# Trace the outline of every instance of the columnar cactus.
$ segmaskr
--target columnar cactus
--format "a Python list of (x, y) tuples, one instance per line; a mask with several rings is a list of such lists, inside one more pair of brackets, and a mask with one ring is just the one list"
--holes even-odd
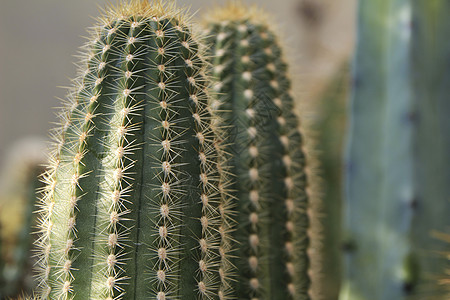
[(45, 196), (42, 201), (41, 237), (41, 298), (53, 299), (219, 299), (228, 288), (227, 259), (225, 216), (228, 204), (222, 192), (227, 187), (218, 160), (219, 144), (212, 124), (204, 73), (205, 67), (200, 42), (185, 15), (171, 4), (165, 5), (160, 2), (136, 1), (107, 10), (92, 34), (92, 41), (86, 45), (85, 59), (67, 108), (61, 113), (62, 126), (56, 133), (56, 147), (46, 179), (47, 185)]
[(32, 268), (36, 262), (33, 250), (33, 243), (36, 238), (35, 230), (37, 223), (37, 216), (33, 213), (38, 203), (38, 192), (42, 187), (39, 176), (45, 171), (42, 166), (45, 162), (45, 143), (27, 139), (13, 146), (10, 150), (11, 155), (7, 159), (9, 165), (2, 170), (0, 186), (0, 299), (12, 298), (16, 299), (19, 295), (31, 293), (36, 284)]
[(347, 184), (347, 228), (348, 234), (346, 287), (343, 291), (343, 299), (404, 299), (413, 295), (421, 299), (431, 299), (438, 288), (433, 275), (438, 275), (445, 260), (435, 253), (445, 251), (445, 244), (431, 237), (431, 230), (445, 232), (450, 224), (448, 213), (450, 209), (450, 134), (449, 102), (450, 88), (449, 64), (450, 58), (450, 21), (448, 17), (450, 2), (445, 0), (427, 1), (405, 0), (389, 0), (381, 1), (361, 0), (359, 4), (359, 27), (357, 51), (355, 60), (351, 111), (352, 115), (346, 175)]
[(318, 158), (320, 162), (320, 172), (323, 183), (321, 188), (322, 198), (321, 210), (323, 215), (321, 219), (322, 227), (322, 242), (325, 246), (320, 249), (320, 258), (322, 266), (326, 266), (320, 280), (320, 289), (324, 299), (333, 300), (338, 299), (342, 275), (342, 215), (343, 193), (343, 149), (346, 125), (347, 121), (347, 103), (349, 88), (349, 71), (348, 60), (336, 72), (332, 79), (327, 85), (325, 90), (317, 100), (318, 112), (314, 119), (313, 129), (318, 135), (317, 149), (319, 153)]
[[(39, 177), (44, 171), (42, 167), (38, 166), (29, 166), (31, 170), (27, 170), (26, 179), (21, 188), (20, 192), (25, 201), (21, 201), (21, 212), (20, 216), (11, 216), (21, 219), (19, 230), (10, 250), (10, 260), (6, 262), (2, 270), (3, 283), (0, 289), (0, 295), (6, 297), (17, 297), (22, 294), (31, 293), (36, 284), (32, 270), (33, 266), (35, 262), (33, 250), (33, 243), (36, 237), (34, 233), (37, 221), (37, 217), (32, 213), (35, 211), (38, 201), (38, 192), (42, 187)], [(8, 219), (3, 219), (1, 223), (8, 222)], [(11, 201), (21, 200), (12, 198)], [(5, 205), (15, 205), (11, 203)], [(12, 245), (4, 245), (7, 247)]]
[(446, 251), (438, 254), (442, 255), (446, 260), (446, 263), (441, 266), (441, 271), (439, 275), (438, 282), (438, 284), (442, 286), (445, 291), (444, 293), (445, 295), (444, 299), (449, 299), (450, 295), (450, 234), (446, 233), (438, 232), (433, 232), (433, 237), (440, 240), (445, 242), (446, 244)]
[(309, 299), (310, 280), (308, 251), (309, 239), (307, 232), (309, 226), (306, 166), (302, 137), (298, 129), (298, 121), (293, 112), (293, 102), (290, 79), (287, 75), (287, 66), (282, 57), (282, 52), (274, 33), (260, 15), (262, 12), (233, 4), (211, 13), (207, 20), (211, 47), (211, 59), (215, 83), (213, 87), (220, 99), (212, 105), (219, 113), (225, 128), (228, 128), (226, 143), (233, 157), (230, 161), (231, 170), (236, 177), (232, 186), (233, 195), (236, 199), (235, 218), (238, 224), (231, 237), (236, 241), (233, 262), (237, 268), (237, 278), (232, 282), (236, 299)]

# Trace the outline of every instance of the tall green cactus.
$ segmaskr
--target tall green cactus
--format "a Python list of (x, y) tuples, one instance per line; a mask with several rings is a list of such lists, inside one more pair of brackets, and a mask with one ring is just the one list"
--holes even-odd
[(343, 299), (405, 299), (413, 295), (423, 299), (430, 299), (438, 293), (432, 277), (439, 274), (443, 263), (436, 252), (445, 250), (445, 245), (431, 237), (431, 230), (445, 231), (450, 225), (448, 214), (450, 210), (450, 134), (450, 102), (448, 98), (450, 94), (450, 43), (448, 38), (450, 34), (450, 2), (446, 0), (421, 1), (417, 0), (361, 0), (359, 4), (359, 27), (357, 51), (355, 60), (351, 111), (352, 115), (346, 176), (347, 182), (347, 227), (349, 239), (348, 245), (346, 286), (343, 292)]
[(215, 81), (214, 90), (220, 95), (213, 107), (219, 111), (224, 127), (229, 129), (226, 142), (229, 145), (227, 149), (233, 156), (230, 162), (232, 173), (237, 176), (232, 186), (233, 194), (237, 200), (235, 212), (238, 225), (232, 236), (236, 242), (233, 262), (237, 268), (237, 277), (233, 284), (236, 299), (309, 299), (310, 280), (308, 251), (309, 241), (308, 230), (309, 226), (306, 166), (302, 137), (298, 129), (298, 121), (293, 111), (293, 102), (290, 79), (287, 75), (287, 67), (275, 34), (261, 16), (262, 12), (235, 4), (231, 4), (224, 8), (220, 8), (210, 14), (207, 21), (210, 38), (212, 63)]
[(215, 129), (212, 125), (204, 73), (206, 65), (202, 57), (202, 46), (185, 15), (172, 4), (164, 4), (160, 1), (133, 1), (107, 10), (92, 34), (93, 40), (86, 45), (86, 59), (70, 96), (68, 108), (61, 113), (62, 126), (56, 133), (56, 148), (46, 180), (47, 186), (41, 209), (43, 213), (40, 226), (43, 233), (41, 243), (41, 297), (47, 299), (218, 299), (228, 290), (227, 258), (225, 216), (228, 205), (223, 193), (226, 183), (218, 161), (220, 149)]

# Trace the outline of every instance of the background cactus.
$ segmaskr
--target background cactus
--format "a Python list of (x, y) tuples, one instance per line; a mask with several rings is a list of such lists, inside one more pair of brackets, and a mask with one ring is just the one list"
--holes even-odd
[(235, 218), (238, 224), (232, 235), (234, 242), (233, 262), (237, 268), (237, 276), (233, 284), (236, 299), (310, 299), (310, 264), (308, 254), (309, 238), (308, 231), (310, 224), (308, 213), (309, 206), (308, 183), (303, 138), (298, 129), (298, 121), (293, 111), (293, 100), (290, 80), (287, 74), (287, 66), (274, 31), (261, 10), (232, 3), (226, 7), (217, 9), (208, 15), (207, 23), (215, 84), (214, 91), (219, 94), (219, 100), (212, 105), (220, 114), (223, 127), (228, 129), (226, 143), (232, 156), (230, 163), (232, 173), (237, 176), (232, 186), (233, 194), (237, 200)]
[(446, 244), (430, 237), (431, 230), (445, 231), (449, 227), (450, 195), (450, 134), (449, 102), (450, 82), (448, 63), (450, 59), (450, 21), (448, 17), (450, 2), (445, 0), (426, 1), (406, 0), (389, 0), (379, 1), (361, 0), (359, 4), (359, 37), (353, 73), (352, 115), (346, 175), (347, 183), (347, 228), (349, 238), (347, 260), (346, 283), (342, 299), (404, 299), (413, 295), (427, 300), (442, 295), (435, 279), (445, 261), (436, 252), (444, 251)]
[[(16, 217), (21, 219), (19, 230), (12, 241), (2, 242), (2, 245), (7, 253), (3, 253), (6, 260), (3, 265), (2, 274), (2, 284), (0, 292), (0, 297), (17, 297), (25, 293), (30, 294), (37, 284), (32, 269), (35, 263), (34, 253), (32, 253), (33, 243), (36, 239), (36, 235), (33, 233), (37, 224), (37, 218), (34, 213), (38, 200), (37, 192), (42, 188), (42, 184), (39, 180), (39, 176), (45, 171), (41, 166), (33, 166), (30, 170), (26, 170), (27, 177), (22, 188), (22, 194), (23, 200), (16, 198), (10, 198), (9, 201), (20, 201), (21, 210)], [(10, 216), (7, 220), (3, 216), (0, 226), (4, 227), (4, 221), (11, 221)], [(4, 205), (15, 205), (12, 203), (4, 203)]]
[(321, 187), (322, 199), (321, 209), (322, 237), (321, 241), (324, 246), (320, 248), (320, 260), (324, 270), (321, 274), (319, 282), (322, 299), (333, 300), (338, 299), (342, 274), (342, 215), (343, 193), (343, 157), (345, 129), (347, 124), (347, 107), (349, 88), (349, 66), (347, 60), (337, 71), (324, 90), (316, 101), (317, 108), (313, 123), (313, 130), (318, 134), (317, 147), (318, 153), (317, 157), (320, 162), (320, 172), (322, 183)]
[(438, 232), (433, 232), (433, 237), (440, 240), (445, 242), (447, 246), (447, 247), (446, 251), (439, 253), (446, 261), (445, 265), (441, 266), (441, 273), (438, 279), (438, 284), (442, 286), (445, 290), (445, 295), (444, 299), (448, 299), (450, 296), (450, 234), (446, 233)]
[(224, 238), (227, 234), (221, 226), (225, 217), (219, 214), (227, 209), (226, 197), (218, 190), (226, 188), (218, 160), (219, 147), (210, 119), (201, 45), (185, 15), (171, 4), (163, 5), (161, 1), (134, 1), (107, 10), (92, 33), (92, 41), (85, 46), (84, 62), (69, 98), (68, 107), (61, 114), (62, 126), (55, 134), (56, 140), (55, 151), (46, 177), (47, 187), (41, 206), (41, 298), (57, 299), (218, 299), (226, 288), (227, 274), (218, 270), (227, 263), (227, 252), (224, 246)]
[(35, 263), (35, 259), (32, 245), (36, 238), (34, 233), (37, 222), (37, 216), (33, 213), (38, 202), (38, 190), (43, 187), (38, 177), (45, 170), (42, 166), (45, 162), (45, 143), (35, 139), (26, 139), (10, 146), (7, 159), (9, 164), (0, 174), (0, 293), (0, 299), (9, 298), (15, 298), (23, 294), (30, 294), (37, 283), (34, 277), (32, 268)]

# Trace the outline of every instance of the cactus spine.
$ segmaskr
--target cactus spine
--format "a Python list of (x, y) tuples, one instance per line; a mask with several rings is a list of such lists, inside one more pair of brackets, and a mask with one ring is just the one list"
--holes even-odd
[(87, 57), (69, 101), (68, 108), (62, 112), (62, 128), (56, 132), (56, 148), (46, 180), (46, 194), (42, 201), (41, 238), (41, 298), (57, 299), (218, 299), (227, 277), (218, 268), (227, 262), (222, 239), (226, 234), (220, 226), (224, 218), (218, 210), (227, 206), (219, 188), (225, 189), (218, 159), (219, 147), (211, 121), (201, 45), (184, 13), (175, 8), (173, 4), (164, 4), (160, 1), (136, 1), (108, 9), (97, 27), (93, 31), (93, 40), (86, 45)]
[(233, 4), (218, 10), (209, 15), (208, 22), (213, 70), (216, 82), (213, 88), (220, 96), (214, 107), (220, 114), (224, 127), (229, 129), (227, 137), (228, 150), (233, 156), (230, 162), (232, 172), (237, 176), (232, 186), (233, 194), (237, 200), (235, 212), (238, 225), (232, 236), (235, 241), (234, 262), (238, 270), (237, 277), (233, 284), (237, 299), (309, 299), (310, 278), (308, 273), (309, 263), (307, 252), (309, 241), (307, 230), (309, 225), (308, 214), (307, 177), (305, 171), (305, 155), (302, 149), (302, 137), (298, 129), (298, 121), (293, 112), (293, 103), (290, 80), (287, 76), (287, 66), (281, 58), (282, 52), (273, 31), (269, 29), (269, 25), (258, 16), (262, 12)]
[(432, 282), (426, 283), (427, 275), (439, 273), (439, 269), (445, 262), (433, 253), (445, 250), (445, 244), (433, 239), (430, 234), (431, 230), (445, 231), (449, 227), (450, 165), (449, 107), (450, 81), (448, 63), (450, 59), (450, 44), (447, 38), (450, 34), (449, 1), (444, 0), (428, 1), (404, 0), (377, 1), (361, 0), (359, 4), (359, 37), (354, 69), (354, 88), (351, 109), (352, 116), (346, 176), (347, 184), (347, 229), (352, 247), (348, 247), (347, 262), (346, 287), (343, 292), (343, 299), (404, 299), (410, 296), (427, 299), (437, 295), (428, 295), (426, 290), (433, 290)]

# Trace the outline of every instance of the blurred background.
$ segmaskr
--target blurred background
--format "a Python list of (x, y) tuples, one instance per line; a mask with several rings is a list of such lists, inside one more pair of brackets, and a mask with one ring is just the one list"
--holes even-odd
[[(112, 1), (104, 0), (21, 0), (9, 1), (1, 0), (0, 6), (0, 170), (8, 169), (7, 162), (11, 161), (8, 153), (15, 152), (16, 145), (24, 143), (23, 139), (32, 138), (37, 153), (43, 149), (38, 140), (48, 140), (48, 130), (56, 126), (51, 123), (56, 121), (54, 108), (59, 106), (66, 93), (65, 87), (70, 85), (70, 78), (75, 77), (76, 71), (74, 64), (78, 60), (75, 56), (80, 46), (85, 42), (86, 28), (93, 25), (100, 9)], [(288, 54), (295, 63), (292, 71), (299, 82), (296, 83), (302, 101), (313, 102), (318, 93), (320, 93), (331, 74), (348, 58), (353, 47), (355, 14), (355, 0), (268, 0), (250, 1), (245, 3), (256, 3), (271, 12), (275, 20), (280, 26)], [(222, 4), (227, 1), (193, 0), (178, 0), (179, 6), (190, 6), (192, 11), (199, 17), (216, 4)]]

